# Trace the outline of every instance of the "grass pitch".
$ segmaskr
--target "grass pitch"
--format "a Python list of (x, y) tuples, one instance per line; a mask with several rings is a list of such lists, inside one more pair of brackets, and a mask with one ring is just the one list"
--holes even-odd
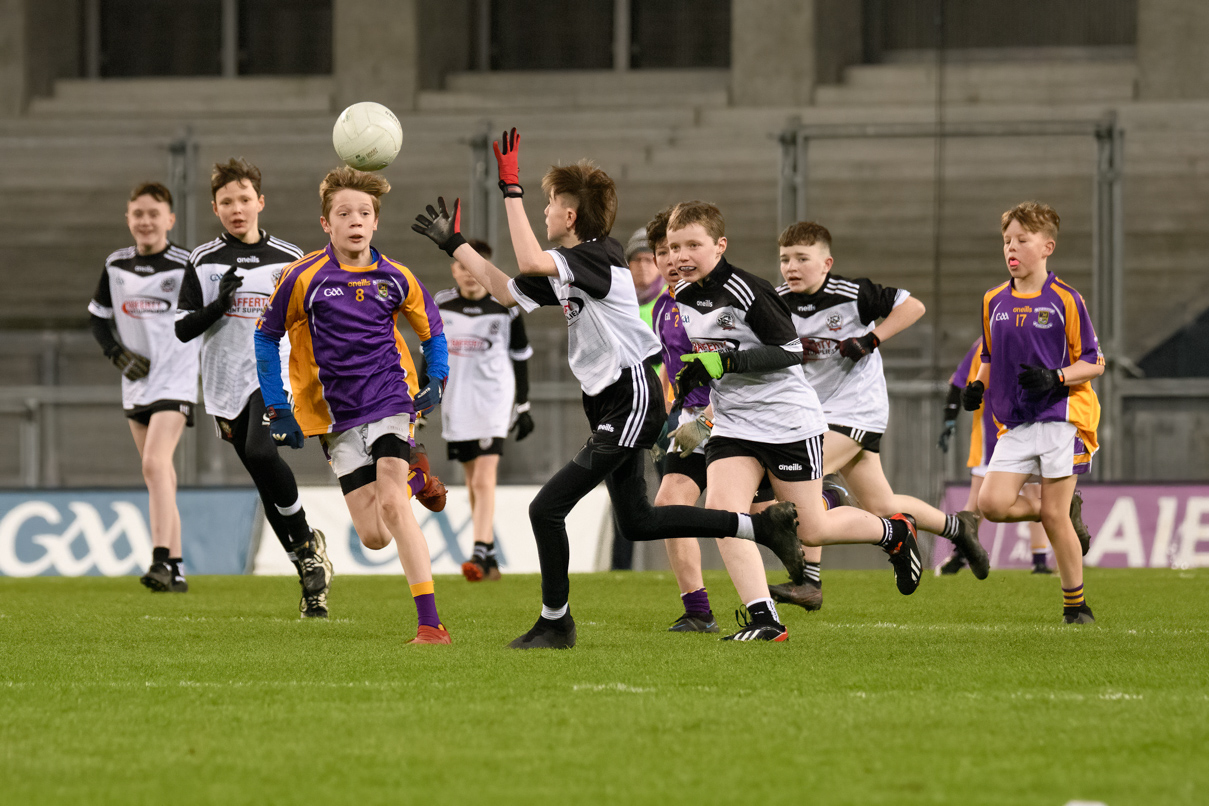
[[(791, 638), (785, 645), (720, 643), (714, 636), (666, 634), (680, 607), (671, 575), (616, 573), (573, 577), (571, 598), (581, 643), (571, 652), (515, 652), (503, 647), (535, 619), (539, 596), (535, 576), (472, 585), (451, 577), (437, 580), (438, 605), (455, 638), (453, 647), (406, 647), (416, 621), (405, 582), (399, 577), (336, 577), (330, 623), (297, 620), (297, 582), (285, 578), (193, 577), (188, 595), (150, 594), (133, 579), (0, 579), (0, 798), (5, 803), (441, 804), (458, 803), (1064, 804), (1073, 799), (1121, 805), (1209, 803), (1209, 571), (1088, 571), (1087, 593), (1100, 621), (1090, 627), (1063, 627), (1058, 581), (1017, 572), (925, 579), (916, 596), (898, 596), (888, 567), (884, 572), (825, 572), (825, 609), (815, 614), (782, 607)], [(706, 575), (723, 631), (733, 625), (734, 591), (723, 574)]]

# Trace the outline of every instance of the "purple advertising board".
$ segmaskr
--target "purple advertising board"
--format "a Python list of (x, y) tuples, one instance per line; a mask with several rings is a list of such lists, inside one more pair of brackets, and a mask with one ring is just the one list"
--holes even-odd
[[(1082, 515), (1092, 537), (1090, 550), (1084, 560), (1086, 566), (1121, 568), (1134, 567), (1188, 568), (1209, 566), (1209, 485), (1175, 484), (1138, 485), (1081, 483), (1079, 488), (1084, 500)], [(980, 530), (980, 540), (990, 554), (992, 567), (1002, 569), (1031, 567), (1028, 523), (997, 524), (984, 521)], [(951, 512), (964, 508), (969, 490), (968, 485), (951, 485), (946, 488), (944, 510)]]

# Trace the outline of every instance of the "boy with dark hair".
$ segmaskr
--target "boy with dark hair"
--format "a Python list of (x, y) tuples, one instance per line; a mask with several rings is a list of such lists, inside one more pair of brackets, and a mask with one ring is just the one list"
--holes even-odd
[(189, 264), (189, 253), (169, 242), (168, 233), (175, 223), (170, 190), (158, 182), (144, 182), (134, 188), (127, 203), (126, 222), (136, 244), (109, 254), (89, 309), (93, 336), (122, 374), (123, 407), (142, 462), (143, 476), (148, 489), (150, 525), (153, 548), (152, 563), (140, 582), (153, 591), (185, 592), (189, 589), (182, 567), (180, 515), (176, 504), (176, 476), (172, 457), (184, 428), (193, 424), (193, 408), (197, 399), (198, 346), (181, 344), (173, 333), (174, 311)]
[[(448, 644), (452, 641), (437, 613), (428, 546), (407, 498), (415, 492), (415, 474), (409, 470), (416, 412), (428, 412), (439, 403), (448, 372), (447, 351), (441, 319), (432, 298), (408, 268), (381, 255), (370, 243), (379, 223), (380, 197), (391, 189), (384, 177), (343, 166), (328, 173), (320, 187), (322, 228), (331, 238), (328, 246), (288, 266), (259, 320), (254, 338), (257, 370), (274, 440), (300, 449), (306, 436), (318, 436), (339, 481), (354, 527), (364, 546), (377, 549), (395, 542), (420, 622), (413, 644)], [(420, 338), (430, 381), (419, 390), (409, 353), (395, 326), (402, 314)], [(288, 331), (291, 337), (290, 372), (294, 406), (290, 405), (282, 385), (279, 342)]]
[[(733, 266), (726, 259), (725, 221), (713, 204), (696, 201), (676, 205), (668, 225), (668, 243), (682, 281), (676, 286), (676, 302), (693, 350), (677, 378), (677, 395), (684, 396), (701, 386), (709, 386), (715, 421), (706, 449), (708, 487), (706, 505), (730, 509), (749, 506), (767, 472), (777, 501), (794, 503), (799, 516), (798, 538), (810, 549), (836, 543), (874, 543), (889, 554), (899, 591), (908, 596), (919, 586), (921, 568), (912, 518), (900, 513), (882, 519), (849, 506), (827, 507), (822, 494), (824, 417), (821, 406), (802, 369), (802, 346), (784, 302), (768, 282)], [(758, 573), (731, 574), (762, 638), (782, 632), (761, 565)], [(719, 544), (727, 564), (742, 547), (723, 541)], [(804, 585), (804, 578), (795, 578), (791, 568), (793, 584)]]
[[(982, 403), (984, 392), (1000, 434), (979, 495), (979, 508), (991, 522), (1042, 521), (1049, 539), (1061, 579), (1064, 599), (1063, 622), (1070, 624), (1092, 623), (1095, 619), (1083, 593), (1082, 558), (1088, 546), (1080, 537), (1081, 504), (1074, 494), (1078, 475), (1087, 471), (1097, 446), (1096, 433), (1101, 408), (1089, 382), (1104, 372), (1104, 360), (1084, 301), (1077, 291), (1047, 270), (1047, 259), (1055, 250), (1060, 218), (1050, 206), (1026, 201), (1002, 214), (1003, 254), (1011, 279), (985, 293), (983, 303), (983, 367), (962, 392), (963, 408), (972, 412)], [(1042, 476), (1040, 502), (1020, 494), (1031, 476)]]
[[(200, 337), (202, 380), (206, 411), (214, 417), (219, 437), (231, 444), (259, 492), (269, 524), (297, 570), (302, 591), (299, 607), (301, 618), (327, 618), (327, 598), (333, 574), (322, 533), (309, 528), (292, 471), (282, 459), (272, 438), (257, 375), (253, 338), (255, 325), (286, 266), (303, 256), (300, 248), (271, 236), (259, 227), (259, 213), (264, 209), (260, 169), (240, 158), (214, 165), (211, 173), (212, 209), (224, 228), (222, 235), (194, 249), (177, 306), (176, 335), (184, 343)], [(288, 359), (289, 339), (282, 339), (283, 358)]]
[[(471, 507), (474, 538), (472, 557), (461, 566), (467, 581), (497, 580), (501, 577), (495, 547), (493, 521), (498, 466), (507, 432), (516, 429), (518, 441), (525, 439), (535, 428), (528, 399), (528, 360), (533, 354), (518, 307), (506, 307), (490, 296), (470, 271), (455, 259), (450, 265), (456, 287), (438, 292), (434, 297), (440, 311), (449, 348), (450, 381), (442, 404), (442, 435), (447, 442), (448, 459), (462, 463)], [(489, 260), (493, 251), (484, 241), (470, 240), (469, 246)]]
[[(909, 512), (918, 527), (950, 539), (962, 548), (977, 579), (988, 575), (989, 557), (978, 541), (976, 513), (967, 511), (948, 515), (914, 497), (896, 494), (886, 479), (880, 460), (880, 441), (889, 421), (889, 403), (879, 344), (914, 324), (926, 312), (923, 304), (902, 289), (881, 286), (866, 278), (848, 279), (832, 273), (831, 236), (825, 225), (809, 221), (792, 224), (779, 236), (780, 268), (785, 283), (776, 289), (787, 306), (803, 346), (803, 370), (822, 407), (828, 428), (823, 438), (824, 473), (841, 473), (863, 508), (883, 518), (897, 512)], [(811, 570), (806, 586), (778, 585), (772, 589), (777, 600), (811, 607), (821, 595), (820, 550), (807, 551)]]
[(514, 128), (496, 148), (501, 188), (521, 276), (511, 279), (470, 247), (460, 233), (460, 200), (450, 215), (442, 199), (412, 226), (465, 266), (501, 304), (533, 310), (542, 305), (561, 306), (568, 325), (568, 361), (583, 390), (585, 413), (594, 432), (574, 459), (544, 485), (529, 507), (542, 570), (542, 612), (534, 627), (509, 645), (517, 649), (574, 647), (577, 633), (568, 605), (568, 539), (564, 519), (576, 503), (602, 482), (606, 482), (619, 526), (630, 539), (641, 540), (697, 536), (717, 537), (740, 536), (770, 546), (789, 567), (800, 567), (801, 552), (795, 537), (793, 507), (779, 504), (758, 516), (689, 507), (652, 507), (647, 499), (643, 464), (667, 417), (652, 364), (658, 358), (659, 342), (639, 316), (635, 289), (620, 243), (608, 237), (616, 211), (616, 192), (611, 178), (587, 161), (548, 169), (541, 184), (546, 194), (546, 236), (557, 247), (543, 251), (525, 216), (517, 153), (519, 138)]

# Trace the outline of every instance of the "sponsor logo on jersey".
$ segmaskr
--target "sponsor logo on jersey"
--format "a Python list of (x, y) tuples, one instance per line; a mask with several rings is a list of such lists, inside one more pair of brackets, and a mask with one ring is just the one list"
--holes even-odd
[(571, 297), (566, 300), (563, 305), (564, 314), (568, 323), (571, 324), (577, 320), (582, 310), (584, 305), (583, 301), (577, 298)]
[(608, 423), (602, 423), (598, 425), (597, 430), (612, 433), (616, 432), (614, 426)]
[(242, 256), (237, 258), (236, 263), (242, 263), (257, 264), (261, 261), (257, 256), (250, 256), (244, 257)]
[(816, 306), (812, 304), (804, 305), (798, 307), (799, 312), (807, 313), (812, 312), (816, 310)]
[(339, 288), (328, 288), (324, 290), (323, 295), (326, 297), (334, 297), (343, 296), (343, 289)]
[(122, 303), (121, 310), (128, 316), (138, 319), (150, 318), (170, 311), (173, 306), (169, 301), (160, 298), (141, 296), (133, 296)]
[(134, 265), (131, 270), (136, 273), (141, 274), (150, 274), (154, 273), (155, 269), (150, 266), (138, 265)]
[(826, 321), (828, 328), (833, 331), (837, 331), (841, 329), (843, 325), (843, 320), (841, 314), (829, 314)]
[(363, 287), (371, 285), (372, 280), (366, 279), (361, 279), (363, 280), (349, 281), (347, 284), (348, 287)]
[(465, 336), (451, 337), (447, 336), (447, 341), (449, 352), (454, 355), (461, 356), (467, 356), (471, 354), (488, 352), (494, 342), (474, 336)]
[(718, 316), (716, 321), (718, 326), (724, 330), (731, 330), (735, 329), (735, 318), (732, 313), (723, 311)]
[(243, 292), (237, 294), (225, 314), (226, 317), (253, 319), (259, 318), (266, 309), (269, 298), (268, 294), (257, 292)]
[(782, 471), (799, 471), (803, 470), (803, 466), (799, 463), (793, 463), (788, 465), (784, 464), (779, 464), (778, 469)]
[(700, 340), (692, 340), (692, 346), (693, 352), (719, 352), (734, 349), (738, 349), (739, 345), (738, 341), (726, 339), (704, 339)]
[(804, 361), (816, 361), (828, 359), (838, 354), (838, 341), (830, 339), (802, 338), (801, 342), (803, 349)]
[(695, 305), (700, 307), (711, 308), (714, 306), (714, 302), (709, 299), (699, 299), (693, 302)]
[(1053, 323), (1051, 320), (1051, 311), (1048, 309), (1038, 309), (1036, 312), (1036, 318), (1033, 323), (1034, 327), (1041, 329), (1048, 329), (1052, 327)]
[(482, 314), (484, 310), (480, 307), (476, 306), (467, 306), (462, 309), (462, 313), (468, 315)]

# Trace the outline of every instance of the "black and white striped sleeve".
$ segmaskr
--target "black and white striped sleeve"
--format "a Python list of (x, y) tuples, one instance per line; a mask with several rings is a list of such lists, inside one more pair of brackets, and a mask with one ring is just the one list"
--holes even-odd
[(90, 301), (88, 307), (90, 314), (105, 319), (113, 319), (114, 315), (108, 263), (103, 270), (94, 295)]
[(561, 279), (565, 284), (577, 287), (595, 299), (604, 299), (610, 290), (612, 281), (612, 268), (606, 250), (594, 242), (579, 245), (571, 248), (559, 247), (547, 251), (553, 258)]
[(561, 304), (552, 284), (556, 278), (541, 276), (518, 276), (508, 281), (509, 289), (517, 303), (526, 312), (531, 312), (542, 306), (557, 306)]
[[(754, 334), (763, 344), (780, 347), (789, 352), (801, 354), (802, 346), (792, 320), (789, 308), (784, 300), (769, 283), (762, 284), (742, 282), (748, 300), (745, 320)], [(730, 286), (739, 278), (732, 277), (727, 284), (727, 288), (743, 303), (743, 298)]]
[(887, 316), (908, 296), (909, 292), (891, 287), (883, 287), (867, 279), (863, 278), (855, 282), (857, 286), (856, 295), (858, 314), (863, 324), (869, 324)]

